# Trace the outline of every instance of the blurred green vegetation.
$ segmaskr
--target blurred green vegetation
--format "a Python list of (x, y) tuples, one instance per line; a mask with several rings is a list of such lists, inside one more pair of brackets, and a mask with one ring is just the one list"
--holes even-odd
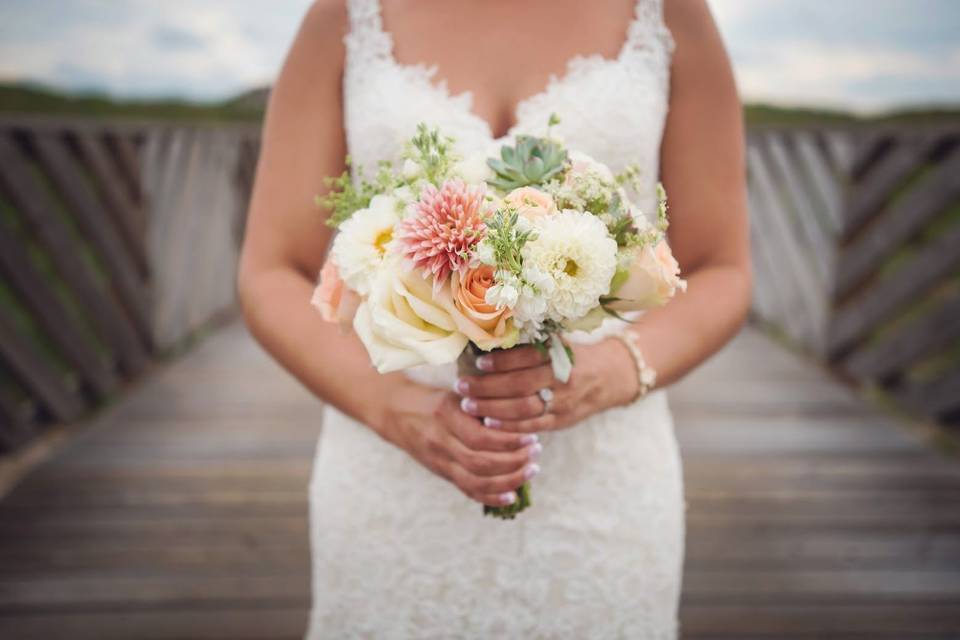
[[(24, 113), (48, 115), (66, 115), (90, 117), (207, 122), (257, 122), (262, 118), (268, 94), (267, 88), (254, 89), (223, 101), (199, 102), (177, 98), (159, 99), (121, 99), (100, 93), (69, 93), (32, 83), (0, 83), (0, 113)], [(898, 110), (880, 114), (865, 116), (839, 110), (804, 108), (791, 108), (765, 104), (747, 104), (745, 108), (745, 120), (750, 125), (779, 124), (821, 124), (852, 125), (881, 122), (960, 122), (960, 105), (954, 108), (935, 107)]]
[(0, 113), (77, 116), (114, 119), (159, 120), (202, 122), (259, 122), (263, 114), (266, 98), (266, 90), (255, 90), (220, 102), (196, 102), (178, 98), (156, 99), (120, 99), (97, 93), (68, 93), (35, 84), (0, 83)]

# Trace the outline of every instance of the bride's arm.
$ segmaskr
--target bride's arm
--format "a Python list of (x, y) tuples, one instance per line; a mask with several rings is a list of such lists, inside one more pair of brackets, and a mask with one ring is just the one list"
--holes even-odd
[[(677, 44), (671, 70), (670, 108), (661, 149), (661, 176), (670, 201), (669, 242), (688, 282), (688, 291), (678, 294), (668, 305), (647, 314), (632, 328), (647, 363), (657, 371), (657, 387), (676, 381), (724, 345), (739, 329), (749, 308), (751, 281), (744, 167), (744, 146), (741, 108), (727, 54), (704, 0), (665, 0), (665, 18)], [(547, 367), (534, 367), (539, 359), (535, 352), (510, 356), (518, 362), (507, 362), (506, 354), (494, 356), (493, 368), (506, 371), (517, 365), (528, 369), (463, 381), (461, 391), (467, 397), (463, 409), (474, 415), (504, 420), (506, 429), (532, 431), (569, 426), (586, 416), (626, 401), (636, 392), (637, 380), (633, 358), (623, 343), (613, 338), (595, 345), (576, 347), (577, 361), (570, 384), (557, 386), (553, 416), (537, 417), (544, 405), (530, 391), (550, 383)]]
[(335, 325), (321, 322), (318, 313), (307, 304), (332, 234), (312, 197), (325, 191), (324, 176), (339, 175), (344, 169), (345, 144), (342, 123), (340, 81), (344, 58), (342, 41), (347, 17), (331, 3), (317, 3), (305, 18), (270, 95), (239, 269), (238, 282), (241, 305), (250, 330), (269, 352), (313, 392), (355, 418), (370, 423), (372, 404), (353, 391), (360, 384), (373, 394), (385, 392), (395, 381), (372, 372), (356, 340), (343, 339)]
[(648, 313), (634, 329), (646, 359), (658, 372), (658, 384), (665, 385), (677, 380), (725, 344), (741, 326), (749, 307), (751, 286), (742, 114), (731, 66), (719, 34), (704, 0), (665, 0), (666, 20), (676, 41), (672, 70), (670, 107), (661, 150), (661, 177), (670, 201), (669, 241), (688, 281), (688, 292), (679, 294), (665, 307)]
[(319, 397), (374, 429), (380, 436), (405, 450), (431, 471), (451, 481), (473, 499), (492, 505), (504, 505), (504, 495), (523, 482), (525, 466), (538, 449), (529, 437), (486, 429), (459, 411), (452, 393), (415, 385), (400, 374), (381, 375), (371, 366), (369, 357), (355, 335), (343, 335), (336, 324), (323, 322), (309, 301), (331, 234), (312, 198), (325, 190), (324, 177), (342, 173), (345, 148), (343, 128), (341, 81), (344, 54), (342, 40), (347, 23), (342, 0), (324, 0), (314, 4), (303, 23), (271, 93), (239, 270), (238, 285), (243, 314), (252, 333), (270, 354)]

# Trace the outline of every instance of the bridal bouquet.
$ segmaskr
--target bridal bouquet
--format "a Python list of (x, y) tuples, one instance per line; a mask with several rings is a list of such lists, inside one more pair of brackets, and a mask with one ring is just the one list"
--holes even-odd
[[(330, 182), (333, 189), (317, 202), (331, 211), (327, 222), (338, 229), (312, 300), (325, 319), (355, 330), (379, 372), (386, 373), (422, 364), (438, 365), (456, 362), (468, 370), (477, 353), (529, 344), (548, 352), (556, 379), (566, 383), (572, 368), (572, 352), (560, 337), (563, 331), (595, 329), (605, 318), (662, 305), (686, 285), (664, 237), (667, 224), (665, 193), (658, 184), (658, 219), (653, 225), (628, 199), (626, 186), (640, 187), (635, 167), (618, 174), (584, 154), (567, 148), (549, 132), (557, 120), (552, 116), (546, 137), (519, 136), (499, 149), (499, 157), (458, 157), (453, 151), (453, 140), (422, 124), (406, 146), (400, 166), (384, 162), (372, 179), (346, 173)], [(519, 488), (517, 501), (505, 507), (484, 507), (484, 513), (510, 518), (531, 503), (528, 483)]]

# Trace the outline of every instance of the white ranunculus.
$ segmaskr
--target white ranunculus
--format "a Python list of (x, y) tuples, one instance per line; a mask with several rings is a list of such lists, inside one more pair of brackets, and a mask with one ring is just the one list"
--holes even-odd
[(380, 373), (387, 373), (422, 364), (440, 365), (455, 362), (469, 341), (459, 330), (450, 315), (434, 299), (431, 285), (417, 273), (404, 270), (397, 260), (393, 260), (383, 265), (373, 283), (369, 297), (359, 308), (354, 319), (354, 329), (366, 348), (374, 365)]
[(394, 227), (400, 218), (397, 200), (391, 196), (377, 195), (372, 198), (367, 208), (359, 210), (341, 224), (332, 248), (332, 255), (341, 278), (352, 289), (362, 295), (368, 294), (373, 280), (379, 270), (393, 237)]
[(575, 320), (585, 315), (598, 305), (600, 297), (609, 293), (610, 282), (616, 272), (618, 247), (603, 223), (592, 214), (571, 210), (565, 211), (538, 221), (536, 238), (525, 244), (522, 251), (525, 269), (536, 268), (552, 285), (550, 294), (545, 297), (548, 318), (558, 321)]

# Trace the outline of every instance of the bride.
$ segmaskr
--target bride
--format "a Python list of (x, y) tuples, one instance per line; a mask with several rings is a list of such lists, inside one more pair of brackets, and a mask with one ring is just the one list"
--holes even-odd
[[(310, 490), (314, 601), (307, 638), (676, 638), (684, 539), (682, 475), (665, 388), (717, 350), (736, 332), (747, 312), (750, 286), (741, 114), (730, 65), (704, 0), (418, 0), (319, 0), (309, 9), (271, 95), (240, 268), (239, 291), (249, 329), (273, 356), (323, 400), (322, 429)], [(633, 324), (610, 320), (596, 332), (569, 335), (577, 363), (568, 384), (557, 383), (535, 349), (493, 353), (482, 362), (489, 375), (458, 379), (452, 367), (424, 367), (402, 374), (378, 375), (358, 339), (323, 321), (308, 303), (332, 234), (312, 198), (326, 189), (324, 177), (340, 174), (345, 154), (369, 174), (381, 160), (395, 158), (420, 121), (456, 136), (459, 153), (488, 149), (520, 133), (541, 134), (551, 112), (562, 118), (557, 132), (568, 147), (586, 152), (617, 171), (639, 162), (644, 188), (634, 195), (646, 212), (655, 211), (655, 182), (661, 178), (671, 198), (670, 242), (689, 283), (687, 292)], [(525, 478), (533, 478), (534, 505), (512, 521), (481, 517), (480, 504), (507, 505)], [(638, 379), (637, 353), (657, 372), (656, 387), (646, 394)]]

